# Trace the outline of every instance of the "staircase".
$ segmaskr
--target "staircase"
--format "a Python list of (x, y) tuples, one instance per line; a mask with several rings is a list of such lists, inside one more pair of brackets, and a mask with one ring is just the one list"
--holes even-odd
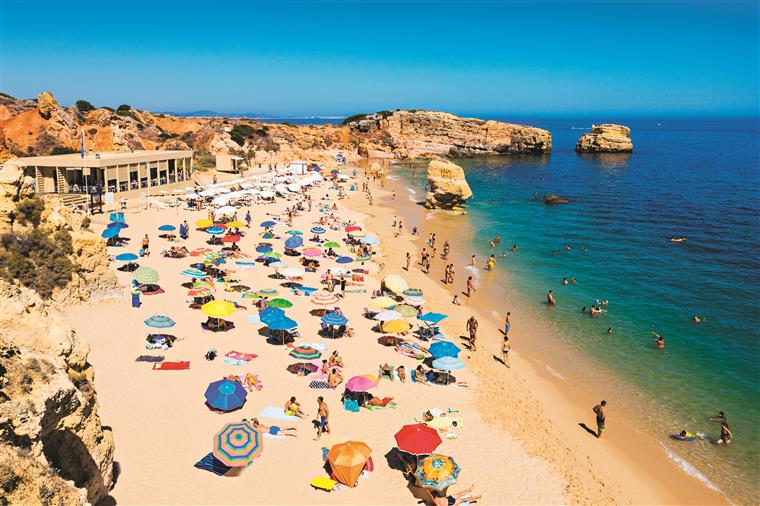
[(69, 191), (68, 183), (63, 173), (60, 169), (56, 168), (56, 175), (57, 193), (65, 193)]
[(78, 207), (81, 208), (85, 208), (89, 203), (89, 196), (81, 194), (59, 194), (64, 205), (68, 207), (74, 208)]

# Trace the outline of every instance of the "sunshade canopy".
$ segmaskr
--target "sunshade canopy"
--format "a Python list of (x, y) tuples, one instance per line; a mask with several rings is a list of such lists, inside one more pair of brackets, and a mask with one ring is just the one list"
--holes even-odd
[(247, 422), (240, 422), (227, 424), (221, 431), (214, 436), (213, 447), (213, 455), (224, 464), (231, 467), (240, 467), (249, 465), (253, 460), (259, 456), (263, 450), (263, 438), (261, 433)]
[(431, 455), (443, 441), (436, 430), (424, 424), (412, 424), (403, 426), (395, 435), (398, 449), (405, 452), (416, 455)]
[(371, 448), (361, 441), (348, 441), (333, 446), (328, 453), (327, 459), (331, 467), (332, 473), (336, 480), (350, 487), (355, 486), (371, 454)]

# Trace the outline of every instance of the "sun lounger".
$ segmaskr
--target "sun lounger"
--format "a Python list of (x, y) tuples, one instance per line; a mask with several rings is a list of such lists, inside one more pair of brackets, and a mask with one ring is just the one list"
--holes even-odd
[(153, 370), (188, 370), (190, 367), (190, 361), (178, 361), (174, 362), (170, 361), (165, 361), (163, 362), (153, 364)]
[(263, 418), (275, 419), (285, 421), (298, 421), (299, 417), (286, 415), (284, 409), (270, 406), (266, 406), (260, 413), (258, 417)]
[(218, 476), (222, 476), (230, 471), (231, 467), (227, 466), (223, 463), (214, 457), (213, 453), (209, 453), (201, 459), (196, 463), (195, 462), (194, 467), (204, 470), (208, 471)]

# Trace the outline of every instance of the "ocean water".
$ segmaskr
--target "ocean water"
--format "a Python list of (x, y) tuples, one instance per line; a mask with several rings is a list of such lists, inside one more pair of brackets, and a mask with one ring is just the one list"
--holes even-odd
[[(645, 429), (660, 439), (664, 450), (690, 472), (699, 473), (734, 500), (743, 503), (758, 503), (760, 454), (760, 313), (757, 302), (760, 283), (760, 130), (756, 119), (623, 120), (613, 120), (631, 126), (635, 151), (631, 154), (580, 155), (573, 151), (576, 140), (593, 119), (544, 119), (510, 120), (549, 129), (554, 136), (551, 155), (486, 157), (454, 160), (463, 166), (475, 196), (468, 204), (468, 216), (460, 218), (472, 233), (469, 246), (484, 261), (492, 251), (487, 241), (499, 233), (505, 255), (497, 258), (499, 272), (508, 278), (505, 300), (531, 300), (531, 311), (545, 319), (564, 339), (631, 385), (625, 407), (644, 421)], [(424, 195), (424, 165), (398, 165), (394, 172), (403, 176), (417, 195)], [(733, 445), (724, 448), (713, 443), (719, 434), (719, 424), (707, 420), (721, 409), (726, 412), (734, 437)], [(689, 444), (671, 442), (667, 436), (682, 429), (706, 434), (707, 439)], [(607, 312), (594, 320), (581, 313), (581, 306), (589, 307), (598, 300), (608, 300)], [(571, 202), (561, 205), (546, 205), (533, 197), (547, 193), (561, 195)], [(549, 288), (554, 290), (559, 304), (551, 309), (543, 303)], [(652, 331), (664, 335), (665, 350), (656, 349)], [(577, 284), (562, 285), (562, 277), (576, 277)], [(686, 243), (670, 243), (671, 236), (686, 236)], [(706, 320), (698, 325), (690, 320), (694, 314)], [(562, 374), (552, 369), (548, 372), (562, 379)]]

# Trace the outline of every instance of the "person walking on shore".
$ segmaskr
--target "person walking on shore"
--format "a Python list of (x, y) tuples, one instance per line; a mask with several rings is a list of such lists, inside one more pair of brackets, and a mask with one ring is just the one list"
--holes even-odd
[(405, 270), (408, 271), (410, 270), (411, 256), (409, 252), (407, 252), (406, 255), (406, 265)]
[(466, 326), (469, 336), (469, 340), (470, 346), (472, 351), (476, 351), (476, 340), (477, 336), (478, 322), (473, 315), (468, 320)]
[(317, 400), (318, 404), (318, 410), (319, 422), (317, 434), (315, 440), (319, 439), (322, 433), (330, 433), (329, 420), (329, 410), (327, 405), (324, 401), (324, 399), (321, 395)]
[(594, 406), (593, 410), (596, 415), (597, 432), (596, 437), (601, 438), (602, 433), (605, 429), (606, 413), (606, 400), (602, 400), (598, 405)]
[(475, 291), (475, 288), (473, 282), (473, 277), (469, 276), (466, 283), (466, 295), (468, 298), (471, 297), (471, 293)]
[(509, 333), (510, 327), (510, 312), (507, 312), (506, 315), (504, 325), (504, 334), (506, 337)]
[(502, 346), (502, 360), (505, 366), (509, 368), (510, 367), (509, 362), (508, 355), (511, 348), (511, 346), (509, 342), (509, 337), (505, 335), (504, 340)]

